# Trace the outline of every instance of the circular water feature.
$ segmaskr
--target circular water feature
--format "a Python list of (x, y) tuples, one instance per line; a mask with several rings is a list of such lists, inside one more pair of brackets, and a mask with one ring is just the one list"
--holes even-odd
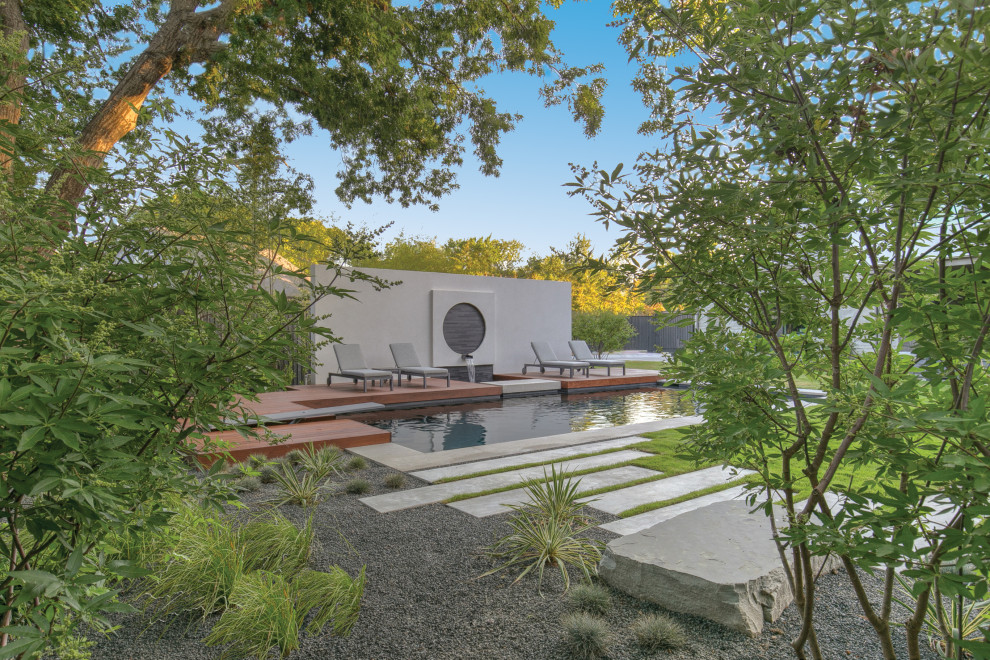
[(443, 323), (442, 330), (444, 339), (449, 348), (456, 353), (463, 355), (473, 354), (481, 345), (486, 335), (486, 325), (484, 317), (478, 308), (468, 303), (458, 303), (451, 307), (446, 314)]

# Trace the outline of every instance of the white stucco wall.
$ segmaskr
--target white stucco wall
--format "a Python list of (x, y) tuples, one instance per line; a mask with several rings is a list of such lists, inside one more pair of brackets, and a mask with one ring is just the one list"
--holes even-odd
[[(462, 302), (472, 304), (482, 312), (487, 326), (484, 341), (473, 354), (476, 365), (493, 364), (495, 372), (519, 372), (523, 364), (534, 361), (530, 341), (547, 340), (562, 359), (568, 357), (567, 342), (571, 337), (571, 288), (568, 282), (517, 279), (378, 269), (361, 270), (390, 281), (402, 280), (402, 284), (379, 292), (363, 282), (337, 284), (345, 288), (354, 288), (356, 300), (327, 298), (314, 305), (315, 315), (332, 315), (323, 322), (345, 343), (359, 343), (369, 366), (392, 366), (394, 362), (389, 347), (390, 343), (408, 342), (413, 344), (421, 360), (428, 365), (441, 367), (465, 365), (463, 359), (447, 347), (442, 334), (443, 319), (452, 305)], [(316, 383), (324, 383), (328, 373), (338, 369), (331, 345), (317, 351)], [(314, 265), (313, 276), (317, 284), (326, 284), (329, 276), (326, 268)]]

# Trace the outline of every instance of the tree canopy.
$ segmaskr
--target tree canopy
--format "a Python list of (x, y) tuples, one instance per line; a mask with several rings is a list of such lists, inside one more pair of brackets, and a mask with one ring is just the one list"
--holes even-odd
[[(785, 512), (777, 537), (804, 625), (792, 643), (799, 658), (835, 655), (816, 634), (814, 556), (838, 555), (886, 659), (898, 657), (893, 621), (897, 571), (907, 579), (906, 658), (921, 658), (919, 639), (929, 617), (931, 634), (979, 656), (990, 654), (990, 639), (958, 639), (943, 599), (983, 601), (988, 593), (990, 462), (990, 372), (990, 208), (986, 201), (990, 172), (990, 55), (985, 38), (990, 14), (981, 3), (820, 0), (799, 4), (762, 0), (719, 3), (700, 16), (678, 3), (633, 2), (626, 36), (632, 54), (650, 68), (642, 80), (657, 112), (655, 126), (667, 139), (660, 149), (642, 154), (631, 172), (580, 170), (575, 190), (589, 198), (599, 219), (625, 230), (620, 246), (631, 274), (666, 285), (664, 298), (700, 315), (703, 322), (670, 374), (693, 384), (707, 422), (692, 428), (692, 446), (706, 457), (758, 471), (765, 512), (782, 502)], [(813, 407), (799, 392), (798, 378), (811, 378), (828, 397)], [(881, 574), (885, 586), (873, 601), (859, 578), (858, 568)], [(663, 55), (680, 49), (693, 55), (684, 66), (668, 70)]]

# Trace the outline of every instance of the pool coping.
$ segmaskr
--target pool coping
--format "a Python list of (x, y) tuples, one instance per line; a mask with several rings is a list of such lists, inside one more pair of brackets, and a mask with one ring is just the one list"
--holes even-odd
[(422, 452), (392, 443), (355, 447), (348, 451), (400, 471), (409, 472), (458, 464), (589, 443), (599, 441), (634, 436), (644, 433), (703, 423), (703, 417), (695, 415), (669, 418), (648, 422), (546, 436), (434, 452)]

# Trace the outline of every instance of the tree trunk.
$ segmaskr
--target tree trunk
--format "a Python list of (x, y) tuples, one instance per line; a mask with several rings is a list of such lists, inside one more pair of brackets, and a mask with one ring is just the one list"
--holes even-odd
[(5, 126), (19, 124), (22, 110), (20, 99), (26, 80), (26, 68), (24, 59), (29, 47), (28, 29), (23, 17), (20, 0), (0, 0), (0, 32), (5, 40), (18, 39), (18, 54), (0, 63), (8, 73), (0, 99), (0, 140), (3, 144), (0, 148), (0, 171), (9, 176), (13, 168), (13, 154), (15, 137), (4, 130)]

